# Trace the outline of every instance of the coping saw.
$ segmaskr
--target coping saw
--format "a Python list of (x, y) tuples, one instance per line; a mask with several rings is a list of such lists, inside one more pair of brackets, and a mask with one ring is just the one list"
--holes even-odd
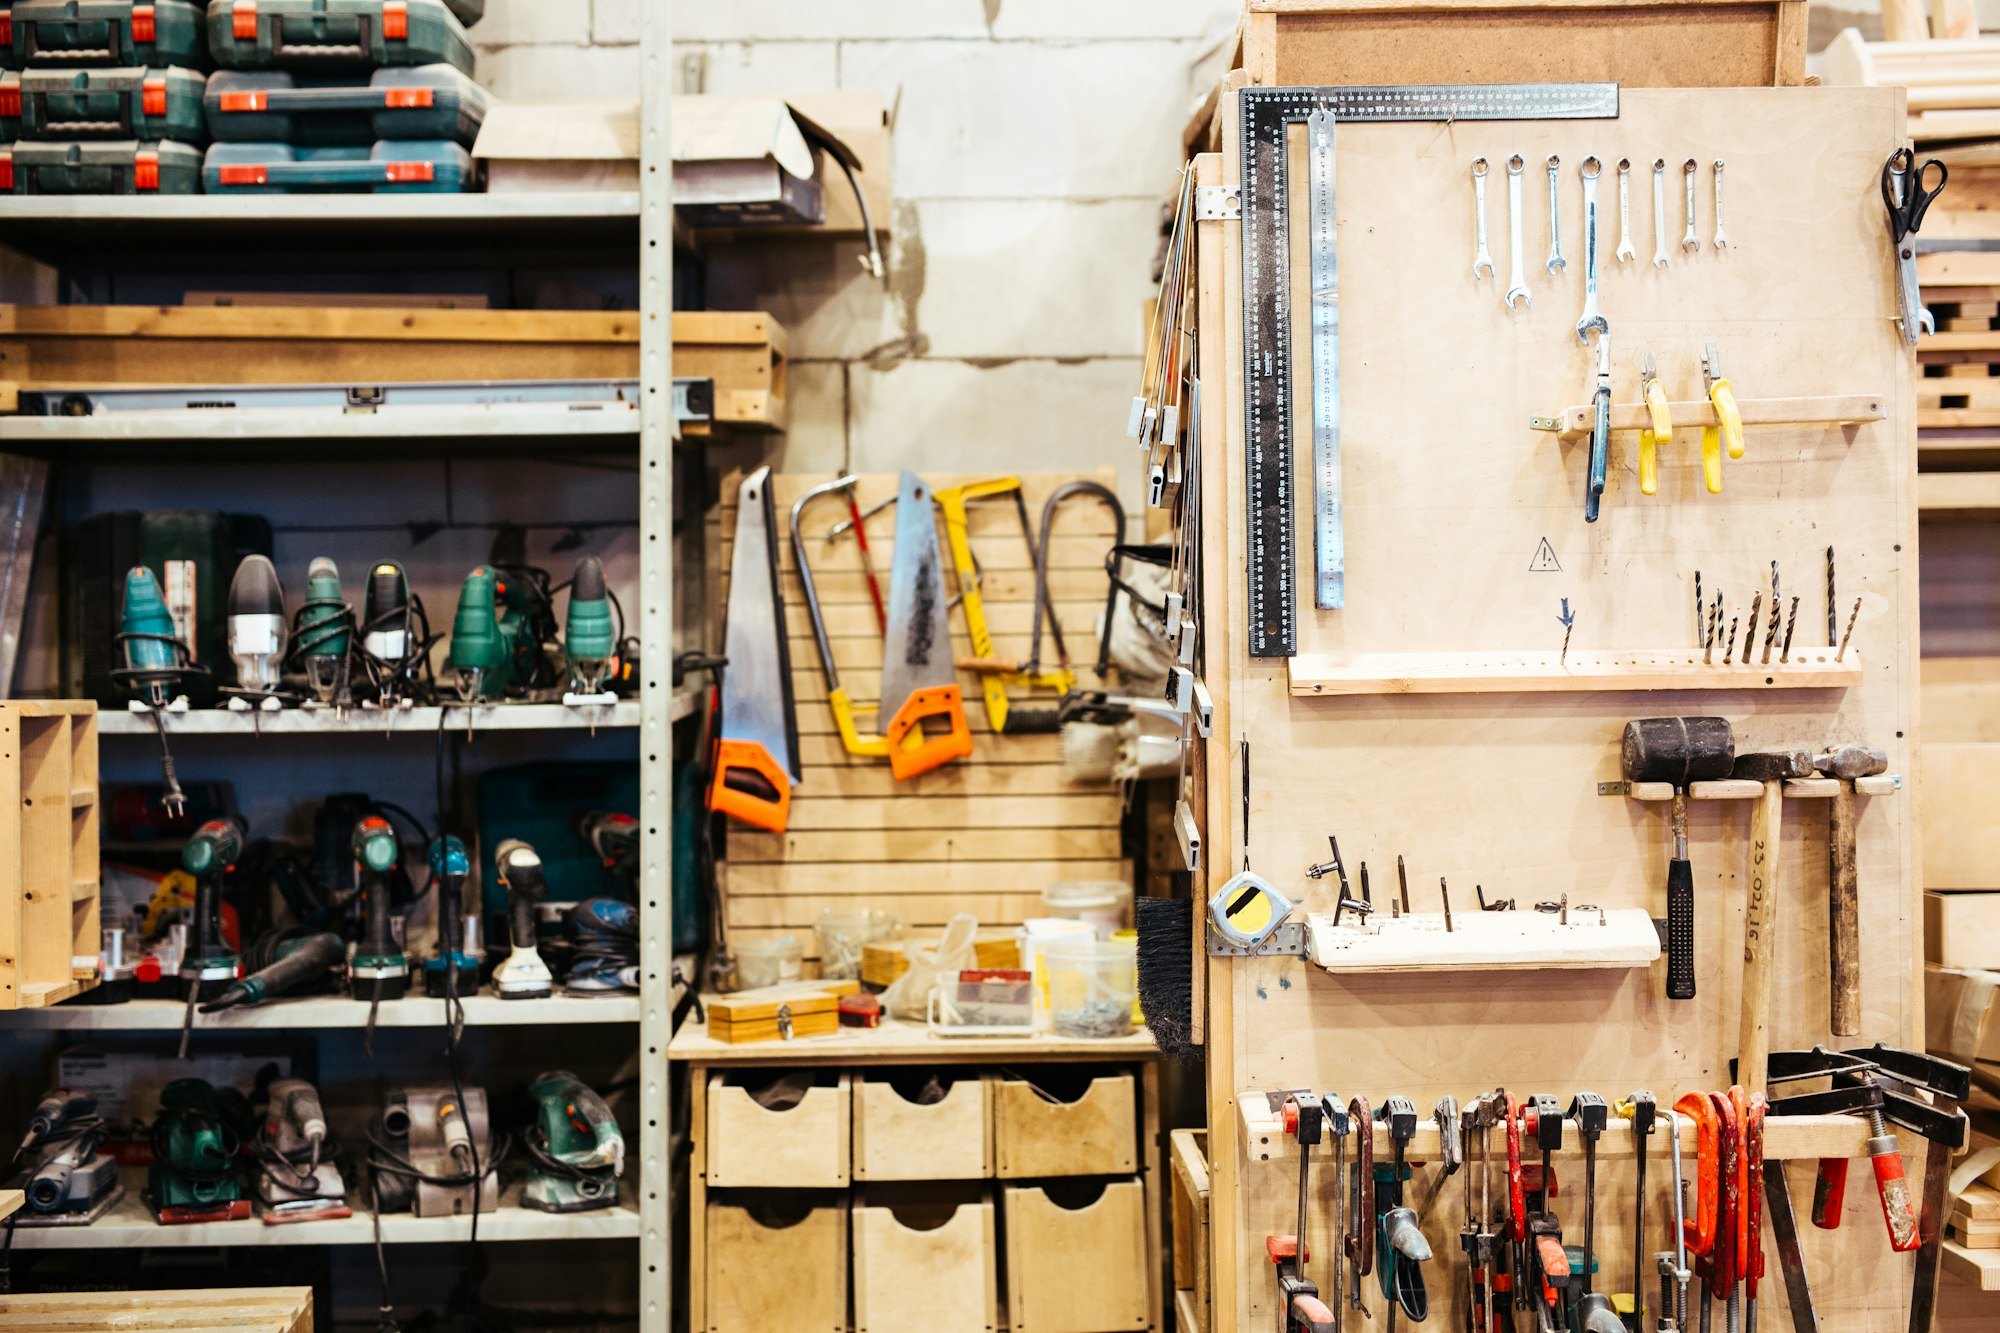
[[(850, 473), (806, 491), (792, 506), (789, 517), (790, 539), (817, 649), (828, 688), (828, 700), (846, 753), (861, 757), (880, 758), (889, 754), (887, 737), (861, 734), (856, 721), (856, 712), (839, 679), (837, 668), (828, 638), (801, 526), (802, 513), (818, 498), (845, 491), (851, 514), (854, 510), (853, 492), (859, 478)], [(862, 532), (858, 521), (854, 526), (857, 536)]]
[(725, 667), (720, 676), (720, 709), (708, 802), (710, 809), (775, 833), (785, 831), (793, 784), (800, 779), (797, 721), (778, 572), (774, 504), (769, 466), (755, 471), (740, 484), (725, 632)]

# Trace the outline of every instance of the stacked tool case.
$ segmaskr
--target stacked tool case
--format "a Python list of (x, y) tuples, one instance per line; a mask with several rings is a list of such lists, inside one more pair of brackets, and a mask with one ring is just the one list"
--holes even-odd
[(474, 184), (469, 149), (488, 108), (488, 95), (470, 78), (473, 56), (463, 25), (480, 17), (484, 0), (212, 0), (208, 15), (209, 43), (221, 70), (211, 79), (203, 102), (207, 129), (215, 140), (204, 165), (205, 188), (212, 193), (367, 192), (458, 192)]
[(23, 194), (182, 194), (198, 192), (203, 127), (202, 100), (206, 54), (199, 7), (190, 0), (161, 0), (147, 5), (128, 0), (19, 0), (0, 21), (0, 48), (9, 71), (0, 81), (0, 137), (13, 145), (0, 151), (0, 192)]

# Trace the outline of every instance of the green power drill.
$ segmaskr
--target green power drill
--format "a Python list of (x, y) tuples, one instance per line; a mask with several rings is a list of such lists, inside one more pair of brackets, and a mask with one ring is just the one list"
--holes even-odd
[(616, 662), (617, 642), (608, 590), (601, 561), (590, 555), (580, 562), (571, 583), (564, 633), (564, 647), (571, 687), (562, 700), (567, 705), (615, 702), (605, 683)]
[(148, 1174), (147, 1200), (162, 1226), (247, 1218), (252, 1210), (237, 1171), (241, 1141), (252, 1119), (246, 1099), (232, 1089), (219, 1089), (202, 1079), (186, 1078), (169, 1083), (161, 1092), (161, 1108), (151, 1136), (155, 1155)]
[(522, 1205), (543, 1211), (565, 1213), (608, 1208), (617, 1204), (626, 1143), (611, 1111), (599, 1095), (569, 1071), (557, 1070), (540, 1073), (529, 1087), (536, 1113), (524, 1139), (532, 1162), (522, 1193)]
[(456, 673), (456, 688), (463, 703), (500, 699), (518, 686), (525, 686), (533, 664), (521, 658), (537, 646), (523, 641), (529, 638), (524, 592), (518, 591), (489, 565), (475, 568), (464, 581), (453, 624), (448, 661)]

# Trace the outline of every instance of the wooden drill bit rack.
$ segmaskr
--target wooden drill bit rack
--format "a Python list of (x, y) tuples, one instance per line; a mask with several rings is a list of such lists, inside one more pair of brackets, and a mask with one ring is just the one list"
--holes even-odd
[(1858, 651), (1837, 658), (1835, 650), (1822, 646), (1795, 650), (1789, 662), (1756, 663), (1705, 661), (1699, 648), (1658, 648), (1606, 652), (1573, 650), (1565, 656), (1555, 651), (1397, 652), (1338, 655), (1305, 653), (1289, 660), (1290, 694), (1306, 697), (1374, 695), (1669, 691), (1840, 689), (1861, 683), (1864, 668)]

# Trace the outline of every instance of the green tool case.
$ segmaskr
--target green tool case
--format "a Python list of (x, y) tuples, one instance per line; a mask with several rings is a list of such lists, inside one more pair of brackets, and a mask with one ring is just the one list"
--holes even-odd
[(19, 136), (36, 140), (110, 138), (201, 143), (206, 136), (202, 105), (205, 76), (186, 69), (104, 68), (100, 69), (34, 68), (0, 78), (0, 117), (18, 116)]
[(194, 0), (152, 0), (147, 4), (130, 0), (15, 0), (8, 26), (8, 63), (12, 68), (104, 66), (205, 67), (202, 12)]
[(202, 177), (207, 194), (256, 193), (425, 193), (460, 192), (469, 188), (473, 173), (471, 155), (458, 144), (443, 140), (383, 140), (370, 147), (295, 148), (286, 144), (215, 143), (207, 152)]
[(218, 142), (284, 142), (296, 147), (369, 146), (379, 140), (440, 139), (471, 147), (490, 102), (484, 90), (452, 65), (433, 65), (379, 69), (370, 76), (302, 73), (285, 70), (219, 72), (209, 80), (203, 102), (208, 132)]
[(98, 141), (21, 141), (0, 150), (0, 194), (33, 195), (106, 194), (200, 194), (202, 150), (179, 142)]
[(207, 16), (210, 52), (218, 66), (234, 69), (304, 68), (311, 69), (366, 69), (446, 63), (469, 75), (473, 68), (473, 53), (463, 25), (442, 0), (212, 0)]

